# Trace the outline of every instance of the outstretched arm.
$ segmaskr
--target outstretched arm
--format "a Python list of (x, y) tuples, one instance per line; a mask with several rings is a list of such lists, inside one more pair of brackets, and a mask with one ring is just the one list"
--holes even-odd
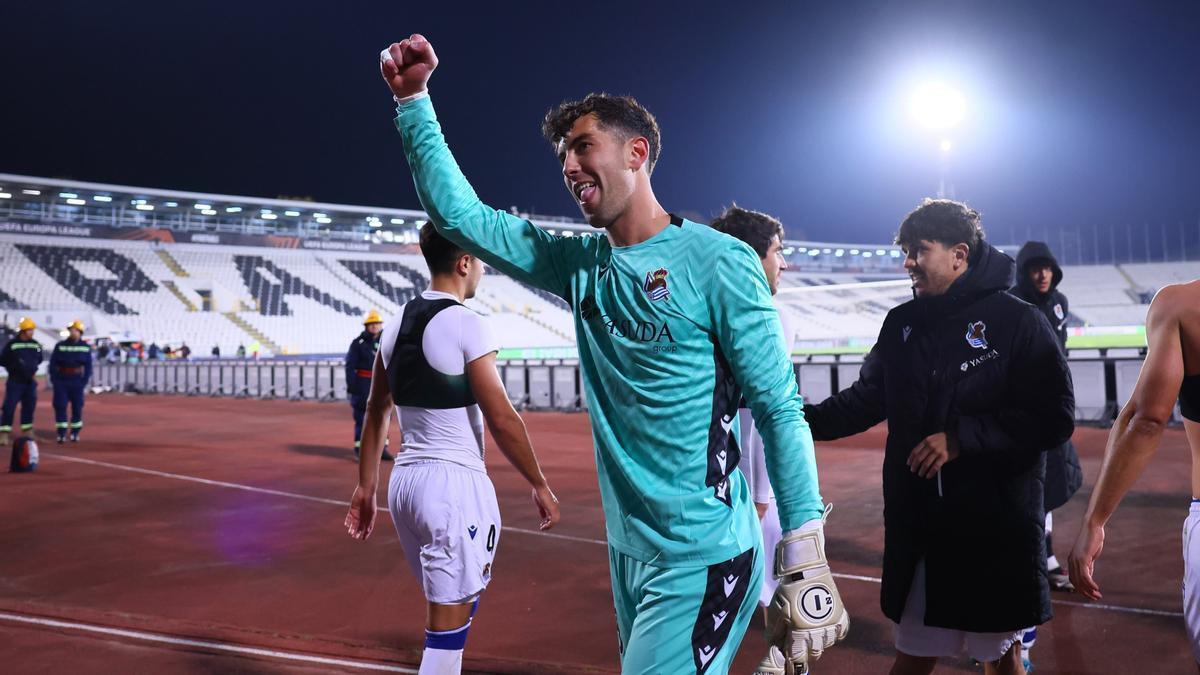
[[(818, 404), (805, 405), (804, 412), (816, 441), (833, 440), (865, 431), (885, 419), (884, 373), (877, 343), (865, 358), (860, 370), (859, 377), (853, 384)], [(883, 339), (882, 332), (879, 339)]]
[(1103, 548), (1105, 524), (1115, 511), (1120, 501), (1143, 471), (1159, 444), (1164, 429), (1171, 416), (1184, 374), (1178, 307), (1177, 289), (1168, 286), (1158, 293), (1151, 304), (1147, 318), (1148, 351), (1132, 395), (1120, 412), (1110, 432), (1100, 473), (1069, 560), (1070, 580), (1082, 594), (1093, 599), (1100, 599), (1102, 595), (1093, 577), (1094, 565)]
[(395, 124), (403, 139), (405, 152), (419, 197), (433, 224), (443, 236), (508, 275), (569, 299), (567, 290), (568, 274), (563, 261), (564, 249), (575, 245), (576, 239), (564, 239), (550, 234), (528, 221), (483, 204), (461, 171), (446, 143), (427, 92), (427, 83), (438, 63), (433, 47), (422, 35), (415, 34), (381, 52), (381, 72), (398, 103)]

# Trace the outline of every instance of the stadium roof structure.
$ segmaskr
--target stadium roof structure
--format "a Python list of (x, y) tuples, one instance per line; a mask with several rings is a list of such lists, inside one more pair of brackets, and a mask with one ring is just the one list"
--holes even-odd
[[(266, 234), (382, 242), (416, 243), (418, 230), (429, 217), (420, 210), (206, 193), (119, 185), (0, 173), (0, 216), (16, 221), (126, 227), (151, 227), (190, 232), (225, 232), (251, 234)], [(518, 214), (552, 233), (571, 236), (594, 231), (587, 223), (569, 219)]]
[[(429, 218), (422, 210), (194, 192), (0, 173), (0, 220), (23, 223), (152, 228), (194, 233), (234, 233), (393, 244), (415, 244), (418, 240), (418, 230)], [(801, 270), (901, 274), (901, 254), (896, 246), (788, 240), (784, 244), (789, 264)], [(572, 237), (597, 231), (580, 219), (517, 213), (552, 234)]]

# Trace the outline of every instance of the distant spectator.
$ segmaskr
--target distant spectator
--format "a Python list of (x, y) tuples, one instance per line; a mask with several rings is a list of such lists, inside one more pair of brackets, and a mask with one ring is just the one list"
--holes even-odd
[(219, 346), (214, 345), (211, 351), (211, 355), (215, 358), (220, 358), (221, 354)]
[(160, 357), (160, 348), (156, 343), (152, 342), (149, 347), (148, 357), (152, 360), (158, 360)]
[(109, 346), (107, 342), (103, 342), (98, 345), (97, 350), (97, 355), (99, 359), (106, 359), (108, 355), (110, 350)]
[(183, 360), (187, 360), (190, 356), (191, 350), (184, 341), (178, 351), (179, 353), (179, 358)]
[(246, 348), (244, 344), (239, 344), (237, 350), (237, 354), (238, 358), (246, 358)]

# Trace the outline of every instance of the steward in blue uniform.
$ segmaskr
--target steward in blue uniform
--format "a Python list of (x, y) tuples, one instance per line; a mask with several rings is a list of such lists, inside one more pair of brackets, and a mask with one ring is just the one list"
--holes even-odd
[[(371, 382), (375, 358), (379, 347), (383, 324), (382, 318), (378, 311), (370, 310), (364, 320), (364, 331), (351, 343), (345, 359), (345, 375), (347, 390), (347, 397), (352, 407), (354, 422), (354, 453), (356, 460), (360, 452), (362, 429)], [(394, 457), (387, 451), (386, 444), (382, 458), (390, 462)]]
[[(56, 344), (50, 359), (49, 375), (53, 388), (53, 405), (55, 412), (57, 443), (65, 442), (69, 429), (71, 442), (78, 442), (83, 423), (82, 418), (85, 390), (92, 373), (92, 358), (90, 346), (82, 340), (84, 325), (81, 321), (77, 320), (68, 325), (69, 338)], [(70, 421), (68, 423), (68, 403), (71, 409)]]
[(8, 374), (2, 411), (0, 418), (0, 444), (8, 445), (17, 403), (21, 403), (21, 422), (20, 429), (23, 434), (32, 434), (33, 419), (37, 401), (36, 371), (43, 358), (42, 347), (32, 336), (37, 326), (32, 319), (25, 317), (20, 320), (17, 336), (5, 345), (0, 354), (0, 365), (6, 369)]

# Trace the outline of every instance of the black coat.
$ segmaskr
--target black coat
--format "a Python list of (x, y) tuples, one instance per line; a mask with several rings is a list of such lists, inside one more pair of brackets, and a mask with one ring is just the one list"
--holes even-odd
[[(1045, 316), (1057, 335), (1061, 347), (1065, 350), (1067, 334), (1067, 318), (1069, 314), (1068, 298), (1057, 289), (1063, 277), (1062, 269), (1048, 246), (1043, 242), (1029, 241), (1022, 246), (1017, 257), (1016, 282), (1008, 292), (1040, 309)], [(1050, 511), (1061, 507), (1075, 494), (1082, 484), (1083, 474), (1077, 452), (1072, 442), (1068, 441), (1047, 451), (1044, 501), (1046, 510)], [(1046, 293), (1039, 293), (1034, 287), (1028, 275), (1028, 269), (1034, 262), (1047, 261), (1053, 270), (1050, 290)]]
[[(945, 295), (908, 301), (889, 312), (856, 384), (819, 404), (804, 407), (815, 440), (829, 440), (861, 432), (886, 419), (888, 430), (883, 468), (885, 538), (881, 603), (885, 616), (899, 622), (919, 559), (926, 559), (926, 625), (975, 632), (1012, 632), (1048, 621), (1052, 614), (1043, 545), (1044, 529), (1043, 492), (1044, 450), (1064, 442), (1073, 433), (1074, 403), (1068, 366), (1042, 314), (1005, 292), (1012, 276), (1013, 260), (987, 244)], [(958, 434), (960, 453), (933, 479), (922, 479), (908, 469), (906, 459), (921, 440), (940, 431)]]

